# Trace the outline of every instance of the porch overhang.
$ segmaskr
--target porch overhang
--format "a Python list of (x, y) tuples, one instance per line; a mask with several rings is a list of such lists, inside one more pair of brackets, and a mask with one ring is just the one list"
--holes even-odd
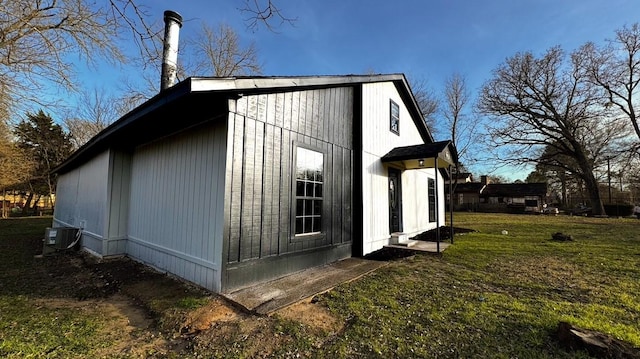
[(381, 158), (382, 163), (390, 164), (405, 170), (431, 168), (446, 169), (456, 164), (457, 158), (455, 149), (451, 141), (441, 141), (435, 143), (398, 147), (393, 149)]

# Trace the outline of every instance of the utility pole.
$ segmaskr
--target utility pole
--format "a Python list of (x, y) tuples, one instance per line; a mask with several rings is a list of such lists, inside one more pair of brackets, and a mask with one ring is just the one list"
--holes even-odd
[(608, 180), (608, 188), (609, 204), (613, 203), (612, 202), (612, 198), (611, 181), (610, 165), (610, 161), (611, 157), (609, 156), (607, 156), (607, 162)]

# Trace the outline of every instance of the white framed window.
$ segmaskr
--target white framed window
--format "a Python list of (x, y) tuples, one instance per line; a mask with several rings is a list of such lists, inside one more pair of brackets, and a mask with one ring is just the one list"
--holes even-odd
[[(429, 177), (428, 182), (428, 210), (429, 222), (435, 222), (436, 220), (436, 201), (435, 180)], [(461, 198), (462, 200), (462, 195)]]
[(324, 187), (324, 153), (297, 146), (296, 152), (295, 175), (295, 213), (294, 232), (296, 236), (312, 235), (321, 233), (322, 227), (323, 193)]

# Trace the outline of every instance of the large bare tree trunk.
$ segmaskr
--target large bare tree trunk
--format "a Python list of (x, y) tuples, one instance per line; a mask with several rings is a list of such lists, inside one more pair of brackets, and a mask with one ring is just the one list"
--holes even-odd
[(2, 218), (7, 218), (8, 216), (6, 202), (6, 189), (3, 189), (3, 193), (2, 208)]
[(600, 193), (599, 185), (595, 176), (593, 167), (588, 159), (586, 152), (582, 146), (574, 140), (574, 148), (578, 165), (581, 171), (581, 176), (584, 180), (586, 189), (589, 195), (593, 215), (606, 215)]
[(23, 214), (24, 215), (28, 214), (29, 211), (31, 207), (31, 203), (33, 199), (34, 195), (33, 191), (30, 191), (26, 201), (23, 207), (22, 206)]
[(590, 178), (585, 178), (586, 188), (589, 195), (593, 215), (606, 215), (600, 193), (599, 187), (597, 181), (593, 175), (585, 176)]

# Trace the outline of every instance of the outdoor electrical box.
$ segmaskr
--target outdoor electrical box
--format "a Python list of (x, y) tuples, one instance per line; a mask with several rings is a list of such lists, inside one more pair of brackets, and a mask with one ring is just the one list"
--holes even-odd
[(51, 254), (56, 252), (75, 248), (78, 245), (81, 233), (79, 228), (69, 227), (57, 227), (53, 228), (45, 228), (45, 234), (43, 250), (43, 255)]

